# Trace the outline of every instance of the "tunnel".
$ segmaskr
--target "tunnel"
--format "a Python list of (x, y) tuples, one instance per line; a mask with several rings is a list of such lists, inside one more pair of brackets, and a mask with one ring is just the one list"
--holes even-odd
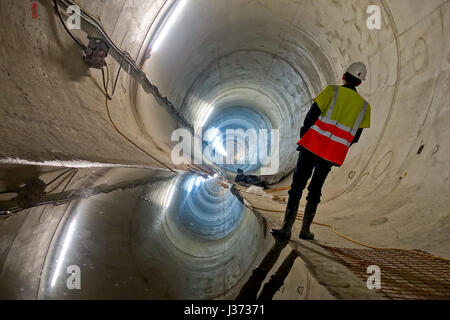
[[(446, 0), (341, 0), (111, 0), (0, 1), (1, 16), (0, 201), (0, 298), (5, 299), (234, 299), (241, 297), (296, 300), (321, 299), (450, 298), (450, 279), (444, 280), (438, 291), (417, 296), (404, 288), (397, 296), (382, 291), (370, 290), (353, 265), (365, 266), (386, 263), (391, 270), (394, 263), (414, 260), (450, 275), (450, 155), (450, 78), (450, 2)], [(298, 155), (296, 148), (300, 130), (313, 101), (327, 85), (342, 85), (342, 76), (350, 64), (361, 60), (367, 67), (367, 79), (356, 89), (371, 105), (371, 124), (350, 149), (343, 165), (332, 168), (324, 186), (314, 225), (317, 241), (298, 240), (301, 221), (296, 221), (290, 244), (276, 242), (268, 230), (281, 224)], [(83, 48), (93, 38), (107, 42), (109, 51), (102, 68), (90, 68), (83, 56)], [(271, 133), (261, 139), (228, 140), (227, 130), (251, 130)], [(237, 169), (265, 180), (266, 188), (235, 184)], [(193, 155), (174, 161), (174, 151), (189, 134)], [(229, 145), (246, 150), (235, 157), (236, 163), (220, 162)], [(79, 271), (82, 287), (70, 287), (67, 278)], [(306, 189), (298, 212), (304, 212)], [(349, 252), (357, 252), (360, 260), (351, 260)], [(197, 152), (210, 151), (198, 162)], [(419, 288), (419, 275), (409, 285)], [(272, 288), (276, 275), (284, 280)]]

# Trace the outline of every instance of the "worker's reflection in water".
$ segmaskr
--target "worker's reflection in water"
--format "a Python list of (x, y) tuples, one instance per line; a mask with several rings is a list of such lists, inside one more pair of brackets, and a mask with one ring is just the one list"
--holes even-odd
[(242, 288), (235, 300), (271, 300), (277, 291), (281, 288), (295, 261), (298, 255), (293, 249), (285, 259), (279, 269), (271, 276), (269, 281), (264, 286), (258, 297), (257, 296), (262, 284), (268, 273), (272, 268), (278, 259), (283, 249), (285, 248), (289, 241), (281, 239), (276, 239), (274, 244), (268, 253), (257, 267), (253, 270), (252, 274), (246, 284)]

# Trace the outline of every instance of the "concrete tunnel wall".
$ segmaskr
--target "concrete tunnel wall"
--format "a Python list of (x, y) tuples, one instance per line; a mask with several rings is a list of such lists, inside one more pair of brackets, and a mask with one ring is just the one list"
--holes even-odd
[[(281, 128), (280, 172), (292, 166), (294, 144), (298, 138), (298, 129), (310, 105), (310, 97), (314, 96), (328, 83), (341, 83), (340, 79), (345, 67), (353, 61), (365, 61), (369, 70), (368, 79), (357, 89), (372, 105), (371, 129), (365, 131), (359, 143), (353, 146), (342, 168), (334, 168), (325, 186), (320, 216), (332, 221), (340, 228), (360, 239), (383, 246), (402, 245), (406, 247), (416, 247), (445, 255), (450, 254), (448, 196), (450, 190), (449, 175), (449, 131), (446, 127), (449, 117), (448, 90), (449, 83), (448, 1), (381, 1), (377, 2), (331, 1), (267, 1), (260, 3), (243, 3), (239, 1), (224, 1), (205, 2), (193, 1), (191, 10), (184, 10), (170, 39), (144, 66), (147, 72), (154, 75), (159, 85), (182, 109), (189, 119), (204, 114), (203, 109), (213, 106), (217, 97), (241, 88), (257, 89), (273, 100), (276, 107), (268, 103), (258, 110), (269, 116), (275, 128)], [(378, 4), (382, 11), (382, 30), (369, 30), (366, 26), (366, 8), (372, 4)], [(249, 95), (242, 93), (240, 99)]]
[[(282, 170), (291, 170), (297, 154), (290, 149), (312, 98), (328, 83), (339, 83), (344, 69), (351, 61), (361, 60), (368, 65), (369, 75), (358, 91), (372, 104), (372, 126), (352, 148), (343, 167), (334, 169), (327, 181), (318, 217), (331, 222), (339, 229), (355, 238), (381, 246), (396, 246), (421, 249), (449, 257), (449, 137), (449, 73), (450, 53), (448, 41), (450, 4), (445, 0), (425, 1), (262, 1), (245, 3), (237, 1), (195, 1), (186, 7), (164, 47), (143, 64), (143, 69), (188, 119), (194, 120), (221, 95), (229, 97), (219, 108), (237, 103), (253, 103), (252, 91), (265, 93), (253, 107), (266, 115), (282, 131), (284, 143), (281, 147)], [(31, 1), (1, 1), (2, 73), (0, 155), (2, 159), (16, 158), (31, 161), (80, 161), (156, 167), (160, 166), (126, 142), (110, 127), (105, 112), (99, 71), (85, 68), (76, 47), (60, 25), (49, 1), (40, 1), (39, 19), (31, 18)], [(128, 75), (122, 73), (112, 105), (113, 117), (122, 129), (153, 154), (170, 165), (169, 135), (175, 125), (151, 96), (145, 95)], [(136, 1), (80, 1), (83, 7), (98, 15), (112, 39), (136, 58), (142, 58), (149, 27), (164, 1)], [(45, 258), (41, 251), (27, 257), (24, 250), (29, 239), (40, 238), (44, 247), (51, 241), (50, 231), (62, 213), (57, 206), (46, 219), (39, 221), (26, 210), (2, 230), (2, 264), (15, 253), (20, 253), (17, 261), (26, 261), (37, 268)], [(371, 4), (378, 4), (382, 11), (382, 30), (366, 29), (366, 7)], [(11, 252), (6, 249), (16, 236), (24, 239), (23, 244)], [(116, 62), (110, 72), (116, 73)]]
[[(101, 73), (97, 70), (90, 70), (81, 58), (82, 52), (67, 34), (56, 15), (51, 1), (44, 0), (38, 1), (38, 19), (33, 19), (31, 12), (32, 1), (2, 1), (1, 6), (2, 67), (1, 78), (2, 87), (1, 106), (2, 120), (0, 157), (7, 162), (56, 162), (56, 165), (81, 166), (83, 162), (158, 167), (162, 166), (125, 141), (111, 126), (106, 115)], [(107, 3), (84, 1), (83, 5), (101, 15), (101, 22), (117, 44), (136, 58), (150, 23), (162, 5), (162, 1), (126, 2), (111, 1)], [(165, 153), (155, 147), (159, 145), (156, 137), (149, 138), (138, 126), (131, 103), (135, 96), (129, 92), (131, 88), (129, 75), (122, 71), (113, 100), (110, 102), (111, 114), (118, 127), (137, 143), (160, 159), (169, 162), (170, 158), (164, 159)], [(111, 77), (116, 74), (118, 65), (112, 64)], [(86, 41), (83, 31), (75, 34)]]

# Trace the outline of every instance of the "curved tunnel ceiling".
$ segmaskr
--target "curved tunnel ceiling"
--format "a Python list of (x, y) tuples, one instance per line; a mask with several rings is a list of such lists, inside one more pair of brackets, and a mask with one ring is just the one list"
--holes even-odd
[[(421, 8), (422, 2), (376, 2), (381, 9), (382, 25), (380, 30), (367, 29), (367, 8), (371, 1), (297, 1), (237, 1), (193, 2), (184, 8), (165, 43), (145, 61), (144, 69), (172, 99), (186, 117), (193, 121), (205, 114), (214, 113), (203, 110), (215, 107), (215, 101), (230, 90), (241, 91), (229, 100), (245, 101), (246, 105), (269, 118), (273, 127), (280, 129), (280, 177), (294, 167), (296, 155), (294, 147), (301, 123), (310, 105), (311, 99), (328, 83), (341, 83), (341, 77), (347, 65), (354, 61), (363, 61), (369, 68), (368, 79), (357, 90), (373, 105), (371, 128), (365, 131), (360, 143), (353, 146), (342, 168), (334, 169), (328, 179), (323, 192), (323, 210), (331, 215), (355, 217), (358, 225), (369, 226), (380, 219), (387, 219), (390, 223), (386, 233), (395, 237), (399, 232), (405, 235), (399, 242), (416, 243), (408, 229), (423, 226), (431, 237), (419, 236), (430, 248), (448, 227), (446, 223), (438, 226), (439, 235), (431, 230), (437, 226), (428, 222), (429, 215), (418, 212), (434, 212), (435, 204), (449, 201), (445, 195), (449, 188), (445, 157), (449, 148), (441, 145), (449, 132), (438, 119), (448, 111), (445, 95), (448, 76), (448, 44), (447, 29), (448, 3), (444, 1), (430, 1), (420, 14), (413, 13), (412, 8)], [(264, 102), (252, 104), (247, 87), (268, 97)], [(361, 230), (357, 235), (377, 242), (379, 237)], [(417, 151), (423, 146), (428, 146), (429, 152), (425, 155)], [(439, 204), (438, 216), (444, 218), (447, 214)], [(413, 219), (406, 218), (411, 211), (416, 212)], [(436, 193), (436, 185), (446, 186)], [(411, 222), (411, 227), (404, 224), (405, 219)], [(361, 204), (365, 208), (363, 213), (359, 212)], [(411, 193), (414, 188), (421, 191)]]
[[(138, 11), (143, 2), (136, 0), (129, 5), (115, 3), (106, 9), (96, 2), (79, 1), (102, 16), (113, 15), (116, 19), (111, 24), (112, 35), (123, 40), (133, 37), (139, 64), (148, 76), (191, 123), (198, 123), (206, 129), (247, 128), (274, 128), (280, 131), (280, 166), (272, 181), (287, 186), (297, 157), (295, 146), (301, 125), (314, 97), (329, 83), (339, 84), (345, 66), (354, 61), (364, 61), (369, 68), (368, 79), (357, 89), (372, 105), (371, 129), (365, 130), (359, 143), (352, 147), (344, 165), (333, 169), (324, 187), (320, 216), (356, 238), (383, 246), (413, 247), (449, 256), (449, 150), (448, 109), (450, 67), (448, 38), (450, 9), (448, 1), (374, 1), (382, 10), (382, 29), (370, 31), (366, 26), (366, 7), (375, 3), (368, 1), (269, 0), (265, 1), (217, 0), (212, 1), (186, 0), (165, 40), (148, 56), (160, 16), (176, 1), (153, 1), (150, 13), (131, 17), (126, 9)], [(226, 294), (248, 273), (264, 243), (261, 222), (233, 195), (212, 177), (204, 178), (189, 174), (175, 176), (158, 172), (151, 175), (160, 178), (157, 183), (126, 192), (72, 202), (71, 207), (51, 209), (55, 238), (42, 225), (40, 233), (48, 245), (48, 254), (40, 252), (35, 264), (45, 265), (45, 273), (38, 287), (45, 289), (39, 298), (56, 298), (62, 296), (61, 288), (52, 286), (53, 278), (58, 272), (58, 258), (63, 254), (91, 268), (100, 266), (111, 277), (109, 267), (119, 262), (120, 267), (111, 272), (118, 277), (124, 270), (134, 275), (117, 283), (126, 293), (108, 292), (113, 297), (187, 298), (216, 298)], [(139, 84), (122, 75), (122, 102), (135, 118), (128, 114), (119, 122), (148, 145), (168, 154), (171, 133), (178, 125)], [(104, 289), (111, 289), (111, 280), (106, 277), (93, 280), (98, 286), (86, 293), (87, 297), (101, 297)], [(11, 271), (27, 258), (12, 258), (14, 252), (23, 252), (19, 246), (7, 256)], [(128, 174), (112, 170), (103, 174), (101, 179), (113, 181)], [(132, 37), (127, 29), (131, 22), (140, 26)], [(156, 274), (161, 280), (160, 284), (147, 282)], [(98, 214), (110, 210), (112, 220)], [(258, 167), (246, 166), (245, 170), (258, 172)], [(87, 178), (79, 180), (86, 185), (94, 183)], [(13, 272), (8, 271), (1, 275), (6, 280)], [(118, 245), (119, 251), (110, 250), (110, 245)], [(68, 237), (74, 245), (65, 248)], [(128, 288), (123, 282), (133, 282)]]

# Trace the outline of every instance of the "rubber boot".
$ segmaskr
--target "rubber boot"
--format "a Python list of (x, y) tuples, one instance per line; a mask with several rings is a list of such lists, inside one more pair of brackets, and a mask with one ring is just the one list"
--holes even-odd
[(312, 223), (317, 209), (318, 203), (312, 203), (308, 202), (306, 205), (304, 213), (303, 221), (301, 231), (299, 237), (301, 239), (308, 240), (312, 240), (314, 239), (314, 235), (315, 234), (310, 231), (310, 227)]
[(271, 229), (271, 233), (276, 237), (280, 238), (281, 239), (290, 239), (291, 235), (291, 230), (295, 221), (297, 215), (298, 209), (298, 204), (292, 204), (289, 200), (286, 209), (283, 224), (281, 229)]

